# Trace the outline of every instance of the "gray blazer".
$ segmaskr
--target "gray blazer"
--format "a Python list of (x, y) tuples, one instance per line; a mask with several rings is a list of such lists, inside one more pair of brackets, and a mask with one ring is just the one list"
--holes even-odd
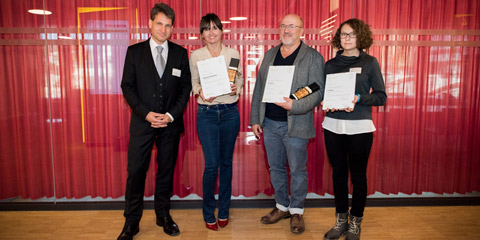
[[(293, 137), (310, 139), (315, 137), (315, 133), (313, 113), (313, 109), (320, 103), (323, 98), (324, 90), (324, 58), (320, 53), (302, 42), (299, 52), (294, 62), (295, 68), (292, 86), (289, 93), (293, 93), (298, 90), (315, 82), (320, 86), (319, 90), (308, 96), (299, 100), (293, 100), (292, 110), (288, 112), (288, 136)], [(280, 45), (267, 51), (258, 72), (251, 104), (251, 114), (250, 125), (258, 124), (263, 126), (265, 116), (266, 104), (262, 102), (264, 90), (266, 82), (269, 67), (272, 66), (276, 55), (280, 48)]]

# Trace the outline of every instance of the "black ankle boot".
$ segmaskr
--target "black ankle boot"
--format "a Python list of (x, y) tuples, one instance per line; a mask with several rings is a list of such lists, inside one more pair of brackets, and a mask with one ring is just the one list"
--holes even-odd
[(336, 213), (336, 222), (332, 229), (329, 230), (324, 236), (324, 240), (336, 240), (340, 238), (346, 231), (348, 227), (348, 213)]
[(348, 215), (350, 216), (350, 222), (348, 225), (348, 229), (347, 231), (345, 240), (358, 240), (360, 239), (361, 227), (361, 223), (363, 219), (363, 217), (356, 217), (352, 215)]

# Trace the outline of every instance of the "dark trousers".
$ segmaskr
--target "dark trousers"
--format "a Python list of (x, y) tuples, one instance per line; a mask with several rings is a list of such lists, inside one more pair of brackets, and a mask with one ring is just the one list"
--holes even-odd
[(367, 194), (367, 182), (366, 173), (368, 160), (373, 140), (373, 133), (368, 133), (351, 135), (337, 134), (324, 129), (325, 144), (328, 156), (333, 169), (333, 181), (335, 200), (336, 212), (340, 213), (344, 213), (348, 212), (348, 175), (350, 170), (351, 179), (353, 187), (352, 200), (352, 206), (350, 213), (354, 216), (359, 217), (363, 217)]
[(169, 216), (170, 200), (173, 188), (173, 181), (174, 169), (178, 153), (180, 134), (170, 134), (165, 132), (165, 129), (153, 129), (146, 134), (139, 136), (131, 135), (130, 138), (128, 153), (128, 168), (127, 166), (128, 175), (126, 187), (125, 202), (126, 205), (124, 213), (127, 222), (132, 223), (138, 223), (141, 218), (143, 210), (143, 203), (146, 174), (149, 166), (153, 144), (155, 143), (157, 148), (157, 154), (156, 159), (158, 168), (156, 174), (154, 204), (155, 212), (157, 217), (164, 217)]

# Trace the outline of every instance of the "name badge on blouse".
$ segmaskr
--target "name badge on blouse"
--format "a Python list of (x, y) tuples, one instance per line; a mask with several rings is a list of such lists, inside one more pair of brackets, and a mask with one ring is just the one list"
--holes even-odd
[(361, 67), (358, 67), (354, 68), (350, 68), (350, 72), (354, 72), (358, 74), (361, 74), (362, 68)]
[(181, 70), (174, 68), (172, 70), (172, 75), (178, 77), (182, 76), (181, 75)]

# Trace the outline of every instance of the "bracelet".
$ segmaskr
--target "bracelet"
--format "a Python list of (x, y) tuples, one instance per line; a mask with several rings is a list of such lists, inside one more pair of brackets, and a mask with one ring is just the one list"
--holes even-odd
[(360, 94), (356, 94), (358, 97), (358, 99), (356, 103), (359, 103), (361, 96)]

